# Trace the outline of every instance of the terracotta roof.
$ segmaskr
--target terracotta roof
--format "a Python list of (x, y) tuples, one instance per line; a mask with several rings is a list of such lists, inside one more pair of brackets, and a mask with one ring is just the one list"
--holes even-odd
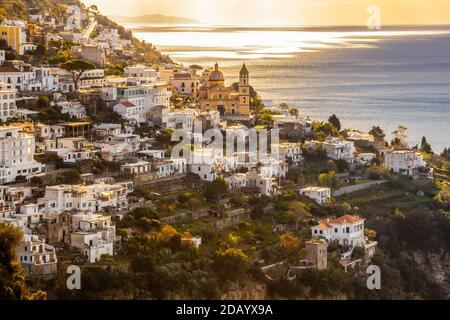
[(21, 71), (12, 66), (0, 66), (0, 72), (6, 72), (4, 73), (9, 72), (9, 73), (13, 72), (17, 72), (17, 73), (21, 72)]
[(122, 101), (121, 104), (126, 107), (129, 108), (134, 107), (136, 106), (132, 103), (128, 101)]
[(361, 222), (363, 219), (358, 216), (346, 215), (337, 218), (336, 217), (324, 219), (319, 221), (318, 227), (322, 229), (327, 229), (333, 227), (333, 225), (337, 225), (354, 223)]
[(188, 80), (186, 79), (190, 79), (192, 78), (191, 74), (183, 73), (176, 73), (178, 74), (174, 74), (174, 79), (179, 80), (184, 79)]

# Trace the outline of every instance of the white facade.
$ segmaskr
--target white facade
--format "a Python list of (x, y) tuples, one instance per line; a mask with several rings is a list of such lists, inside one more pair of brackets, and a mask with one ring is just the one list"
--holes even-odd
[(257, 190), (260, 195), (270, 196), (279, 195), (280, 189), (274, 178), (265, 175), (260, 173), (252, 172), (247, 173), (236, 173), (225, 178), (224, 180), (227, 182), (229, 189), (234, 190), (240, 190), (246, 188), (249, 190)]
[(116, 239), (116, 230), (114, 225), (112, 224), (110, 216), (104, 216), (97, 214), (77, 214), (72, 217), (70, 240), (71, 246), (72, 246), (80, 250), (90, 263), (93, 263), (100, 260), (103, 255), (114, 255), (114, 243)]
[(176, 129), (181, 129), (187, 132), (192, 132), (194, 123), (195, 117), (198, 112), (194, 110), (191, 110), (188, 109), (184, 110), (170, 112), (168, 113), (167, 122), (168, 123), (163, 123), (163, 127), (167, 128)]
[(331, 218), (320, 220), (318, 225), (311, 227), (312, 237), (317, 238), (325, 238), (329, 242), (337, 241), (340, 245), (354, 247), (364, 247), (366, 240), (364, 236), (364, 219), (357, 216), (347, 215), (336, 218)]
[(215, 180), (217, 178), (216, 165), (214, 164), (193, 164), (191, 167), (191, 173), (192, 173), (199, 176), (202, 180), (211, 182)]
[(124, 75), (128, 78), (132, 78), (138, 81), (143, 84), (156, 84), (157, 82), (158, 76), (158, 72), (156, 69), (143, 65), (136, 65), (132, 66), (127, 66), (124, 71)]
[(41, 172), (42, 170), (42, 164), (34, 160), (35, 146), (35, 135), (22, 132), (20, 132), (20, 128), (14, 127), (0, 127), (0, 183), (2, 184), (15, 181), (16, 177), (21, 176), (28, 178)]
[(331, 190), (330, 188), (318, 187), (308, 187), (306, 188), (300, 189), (300, 195), (306, 196), (314, 200), (319, 204), (321, 205), (325, 204), (327, 200), (331, 198)]
[(157, 173), (156, 174), (158, 178), (168, 177), (179, 174), (183, 174), (186, 173), (186, 160), (181, 158), (179, 159), (163, 160), (154, 162), (152, 165), (152, 170)]
[(54, 92), (59, 90), (59, 73), (58, 68), (44, 67), (35, 67), (33, 69), (36, 74), (36, 79), (41, 83), (41, 87), (42, 91), (47, 91)]
[(16, 89), (12, 88), (12, 86), (5, 83), (0, 82), (0, 120), (5, 122), (12, 118), (16, 116), (17, 109), (16, 102)]
[(149, 162), (143, 161), (138, 161), (140, 162), (133, 163), (129, 163), (121, 166), (120, 170), (134, 175), (140, 174), (147, 173), (151, 171), (151, 165)]
[(385, 161), (384, 166), (392, 172), (404, 175), (411, 176), (417, 173), (418, 167), (425, 167), (426, 163), (423, 158), (421, 154), (413, 150), (385, 150)]
[(313, 141), (309, 142), (309, 146), (316, 145), (320, 145), (326, 152), (328, 157), (335, 160), (343, 160), (350, 161), (354, 160), (355, 149), (354, 142), (352, 141), (341, 140), (341, 139), (334, 137), (329, 137), (323, 142)]
[(299, 143), (295, 143), (283, 142), (285, 143), (280, 143), (277, 145), (272, 145), (272, 154), (273, 152), (273, 148), (278, 148), (279, 161), (280, 160), (286, 161), (289, 160), (296, 164), (300, 163), (303, 159), (302, 155), (301, 144)]
[(57, 257), (55, 248), (45, 243), (45, 240), (40, 239), (37, 235), (24, 234), (17, 248), (17, 254), (22, 265), (27, 273), (36, 275), (37, 274), (44, 276), (56, 273)]
[(147, 108), (142, 105), (136, 105), (134, 104), (130, 101), (123, 101), (119, 103), (115, 105), (114, 104), (113, 110), (119, 114), (122, 118), (129, 121), (133, 123), (142, 123), (147, 121), (147, 119), (148, 113)]
[(38, 204), (42, 205), (41, 212), (48, 213), (61, 213), (65, 211), (75, 210), (94, 213), (102, 211), (107, 207), (113, 207), (120, 211), (128, 206), (127, 195), (130, 191), (128, 187), (129, 183), (122, 183), (110, 184), (99, 183), (87, 186), (79, 185), (65, 185), (47, 186), (44, 197), (38, 199)]
[(61, 113), (66, 114), (70, 114), (68, 115), (72, 118), (83, 119), (87, 117), (86, 111), (86, 107), (83, 105), (78, 101), (65, 101), (61, 102), (58, 102), (57, 105), (61, 107)]

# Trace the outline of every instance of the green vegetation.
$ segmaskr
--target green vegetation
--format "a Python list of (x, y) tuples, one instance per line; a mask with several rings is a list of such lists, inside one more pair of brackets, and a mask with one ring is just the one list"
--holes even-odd
[(0, 300), (42, 300), (47, 298), (46, 292), (38, 291), (32, 294), (25, 283), (24, 272), (16, 254), (16, 249), (22, 237), (22, 233), (19, 229), (7, 224), (0, 224)]
[(76, 90), (78, 90), (78, 84), (79, 80), (85, 71), (91, 70), (96, 68), (97, 67), (93, 64), (87, 61), (81, 60), (70, 60), (59, 65), (59, 67), (71, 73), (72, 73), (73, 80), (75, 87)]

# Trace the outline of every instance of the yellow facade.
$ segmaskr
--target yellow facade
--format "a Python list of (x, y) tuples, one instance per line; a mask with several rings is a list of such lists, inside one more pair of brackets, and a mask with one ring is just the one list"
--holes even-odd
[(219, 111), (222, 116), (243, 116), (248, 117), (250, 114), (250, 89), (248, 72), (244, 64), (241, 70), (239, 80), (239, 87), (237, 91), (232, 86), (228, 87), (225, 86), (225, 80), (222, 73), (219, 69), (217, 62), (214, 69), (210, 75), (207, 84), (201, 87), (199, 91), (198, 101), (203, 111)]
[(21, 52), (20, 51), (21, 42), (20, 44), (21, 35), (21, 28), (18, 26), (0, 26), (0, 39), (2, 39), (6, 40), (8, 44), (11, 48), (17, 52)]

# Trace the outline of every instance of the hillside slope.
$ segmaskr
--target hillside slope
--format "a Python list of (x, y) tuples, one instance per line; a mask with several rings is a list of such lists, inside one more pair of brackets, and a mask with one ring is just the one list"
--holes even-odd
[[(0, 21), (7, 19), (18, 19), (27, 20), (29, 13), (37, 12), (44, 8), (46, 8), (50, 10), (52, 16), (59, 20), (66, 19), (68, 15), (66, 11), (68, 6), (77, 5), (83, 9), (87, 9), (85, 5), (79, 0), (2, 0), (0, 8)], [(168, 56), (162, 54), (150, 43), (143, 42), (132, 36), (132, 33), (121, 25), (115, 22), (108, 17), (97, 13), (97, 21), (106, 28), (113, 28), (118, 29), (121, 36), (126, 39), (132, 39), (132, 43), (142, 55), (142, 62), (149, 63), (153, 63), (172, 62)]]

